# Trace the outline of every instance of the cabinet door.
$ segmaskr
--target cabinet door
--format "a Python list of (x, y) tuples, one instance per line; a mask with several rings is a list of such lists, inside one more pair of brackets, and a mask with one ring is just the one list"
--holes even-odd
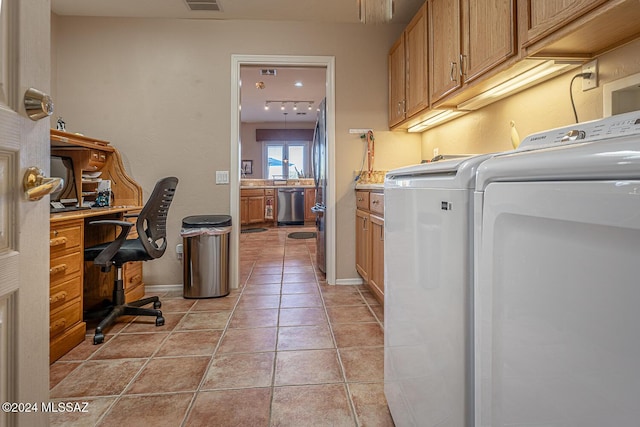
[(422, 111), (428, 107), (428, 70), (427, 66), (428, 62), (427, 35), (427, 3), (425, 3), (416, 14), (405, 30), (405, 63), (406, 71), (405, 92), (406, 106), (405, 104), (406, 119)]
[(249, 224), (249, 197), (241, 197), (240, 202), (241, 224), (241, 225), (245, 225)]
[(248, 198), (248, 223), (259, 223), (264, 222), (264, 213), (265, 209), (264, 202), (264, 196), (252, 196)]
[[(525, 26), (521, 34), (523, 38), (521, 42), (524, 47), (535, 42), (557, 30), (602, 4), (607, 2), (607, 0), (519, 0), (518, 10), (525, 13), (519, 18), (519, 25)], [(528, 16), (525, 14), (528, 10)]]
[(371, 262), (369, 272), (369, 283), (371, 290), (379, 301), (382, 304), (384, 300), (384, 219), (374, 215), (370, 215), (370, 226)]
[(430, 60), (429, 67), (431, 102), (435, 103), (461, 86), (460, 71), (459, 66), (461, 49), (460, 36), (460, 5), (459, 0), (430, 0), (429, 19), (429, 28), (430, 32), (429, 43)]
[(405, 52), (404, 34), (402, 34), (392, 47), (390, 51), (388, 59), (389, 75), (389, 127), (396, 125), (405, 119)]
[(466, 0), (464, 4), (464, 14), (463, 39), (465, 43), (462, 69), (464, 82), (470, 82), (516, 54), (516, 39), (515, 0)]
[(310, 221), (315, 221), (316, 214), (311, 211), (311, 209), (315, 204), (315, 188), (306, 188), (305, 191), (305, 209), (304, 218), (305, 222)]
[(363, 279), (366, 284), (369, 280), (370, 240), (370, 217), (369, 213), (360, 210), (356, 210), (356, 269)]

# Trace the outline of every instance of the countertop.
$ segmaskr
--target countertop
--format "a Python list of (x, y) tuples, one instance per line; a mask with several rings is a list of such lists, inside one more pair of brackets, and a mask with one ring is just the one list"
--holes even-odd
[(356, 190), (383, 190), (384, 188), (384, 184), (382, 183), (367, 183), (365, 184), (356, 184)]
[(281, 188), (279, 189), (290, 188), (315, 188), (315, 186), (313, 185), (305, 185), (301, 184), (299, 185), (242, 185), (241, 184), (240, 189), (276, 189)]

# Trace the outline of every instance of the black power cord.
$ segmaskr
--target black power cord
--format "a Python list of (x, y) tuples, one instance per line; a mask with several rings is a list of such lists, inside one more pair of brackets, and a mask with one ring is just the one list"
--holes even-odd
[(574, 100), (572, 91), (573, 83), (575, 79), (580, 77), (583, 78), (590, 78), (592, 74), (591, 72), (583, 72), (585, 73), (580, 73), (573, 76), (571, 80), (569, 90), (570, 94), (570, 98), (576, 123), (579, 123), (577, 114)]

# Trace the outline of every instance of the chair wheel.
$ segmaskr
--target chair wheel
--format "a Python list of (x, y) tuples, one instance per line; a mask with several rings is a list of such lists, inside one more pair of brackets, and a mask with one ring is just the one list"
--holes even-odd
[(160, 309), (162, 305), (163, 304), (159, 301), (154, 302), (154, 306), (153, 304), (154, 309)]
[(96, 333), (93, 340), (94, 344), (95, 345), (100, 344), (104, 342), (104, 335), (101, 333)]
[(165, 323), (165, 318), (160, 316), (156, 318), (156, 326), (163, 326)]

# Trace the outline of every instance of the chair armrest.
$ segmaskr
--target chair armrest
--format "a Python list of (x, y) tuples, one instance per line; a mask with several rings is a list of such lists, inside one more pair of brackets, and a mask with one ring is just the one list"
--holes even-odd
[(141, 214), (139, 213), (124, 213), (123, 216), (125, 218), (134, 218), (139, 216)]
[(134, 224), (126, 221), (112, 220), (98, 220), (89, 222), (90, 225), (113, 225), (121, 227), (121, 231), (114, 241), (113, 241), (103, 250), (100, 253), (94, 260), (94, 264), (103, 267), (109, 267), (113, 258), (124, 242), (131, 228)]

